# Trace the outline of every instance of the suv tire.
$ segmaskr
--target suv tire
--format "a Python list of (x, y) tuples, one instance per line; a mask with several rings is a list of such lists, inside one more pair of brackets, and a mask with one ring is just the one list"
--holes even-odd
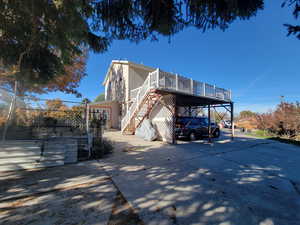
[(189, 140), (191, 141), (195, 141), (196, 140), (196, 136), (195, 132), (191, 132), (189, 136)]
[(218, 128), (214, 133), (214, 135), (213, 133), (214, 138), (218, 138), (220, 135), (220, 130)]

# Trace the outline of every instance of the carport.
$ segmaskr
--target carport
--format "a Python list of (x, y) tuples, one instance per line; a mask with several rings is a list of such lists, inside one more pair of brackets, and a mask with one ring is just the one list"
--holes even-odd
[(171, 90), (156, 89), (155, 92), (159, 95), (172, 95), (174, 105), (167, 107), (172, 115), (173, 119), (173, 130), (172, 128), (173, 139), (172, 143), (176, 144), (175, 131), (175, 119), (177, 115), (177, 108), (180, 107), (184, 108), (184, 110), (189, 116), (196, 115), (197, 117), (197, 112), (201, 109), (207, 111), (208, 119), (208, 138), (209, 142), (212, 142), (212, 137), (213, 131), (211, 127), (211, 112), (213, 111), (218, 114), (222, 121), (226, 113), (222, 114), (217, 110), (222, 108), (230, 114), (230, 120), (232, 125), (231, 128), (231, 138), (234, 139), (234, 122), (233, 124), (234, 102), (226, 100), (217, 98), (213, 98), (204, 96), (197, 96), (186, 93), (179, 92)]

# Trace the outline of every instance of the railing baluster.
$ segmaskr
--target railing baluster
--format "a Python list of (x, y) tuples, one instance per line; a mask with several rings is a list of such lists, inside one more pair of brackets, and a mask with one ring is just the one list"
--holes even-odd
[(216, 87), (217, 86), (213, 85), (213, 97), (216, 97)]
[(157, 88), (159, 88), (159, 84), (160, 86), (159, 81), (159, 69), (158, 67), (156, 72), (157, 74)]

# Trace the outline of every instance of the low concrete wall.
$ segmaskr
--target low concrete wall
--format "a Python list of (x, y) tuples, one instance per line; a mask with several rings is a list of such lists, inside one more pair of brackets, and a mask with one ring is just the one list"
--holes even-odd
[(47, 141), (44, 146), (44, 149), (45, 153), (48, 152), (56, 152), (64, 155), (64, 163), (66, 164), (70, 163), (74, 163), (78, 161), (78, 142), (76, 138), (68, 138), (62, 137), (60, 138), (52, 138)]
[(76, 163), (78, 160), (78, 139), (73, 137), (68, 138), (64, 137), (60, 137), (58, 138), (51, 138), (47, 140), (43, 141), (16, 141), (18, 140), (1, 142), (0, 149), (0, 171), (10, 171), (26, 169), (41, 168), (49, 167), (58, 166), (70, 163)]

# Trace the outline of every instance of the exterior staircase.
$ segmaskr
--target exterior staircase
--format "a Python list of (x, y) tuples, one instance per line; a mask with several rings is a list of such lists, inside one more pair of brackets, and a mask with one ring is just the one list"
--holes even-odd
[(132, 99), (132, 103), (127, 113), (123, 119), (122, 120), (121, 125), (121, 129), (122, 133), (125, 133), (134, 134), (136, 129), (140, 126), (144, 119), (148, 117), (150, 113), (156, 104), (158, 103), (162, 96), (159, 94), (155, 93), (155, 84), (151, 81), (155, 80), (152, 77), (156, 75), (155, 72), (149, 73), (149, 75), (144, 82), (137, 92), (135, 97), (133, 98)]
[(136, 129), (140, 126), (145, 119), (149, 117), (149, 115), (154, 107), (157, 105), (162, 97), (161, 95), (154, 92), (150, 90), (145, 96), (142, 101), (138, 106), (134, 112), (131, 116), (130, 120), (127, 124), (127, 126), (122, 129), (123, 134), (124, 133), (126, 132), (130, 134), (134, 134)]

